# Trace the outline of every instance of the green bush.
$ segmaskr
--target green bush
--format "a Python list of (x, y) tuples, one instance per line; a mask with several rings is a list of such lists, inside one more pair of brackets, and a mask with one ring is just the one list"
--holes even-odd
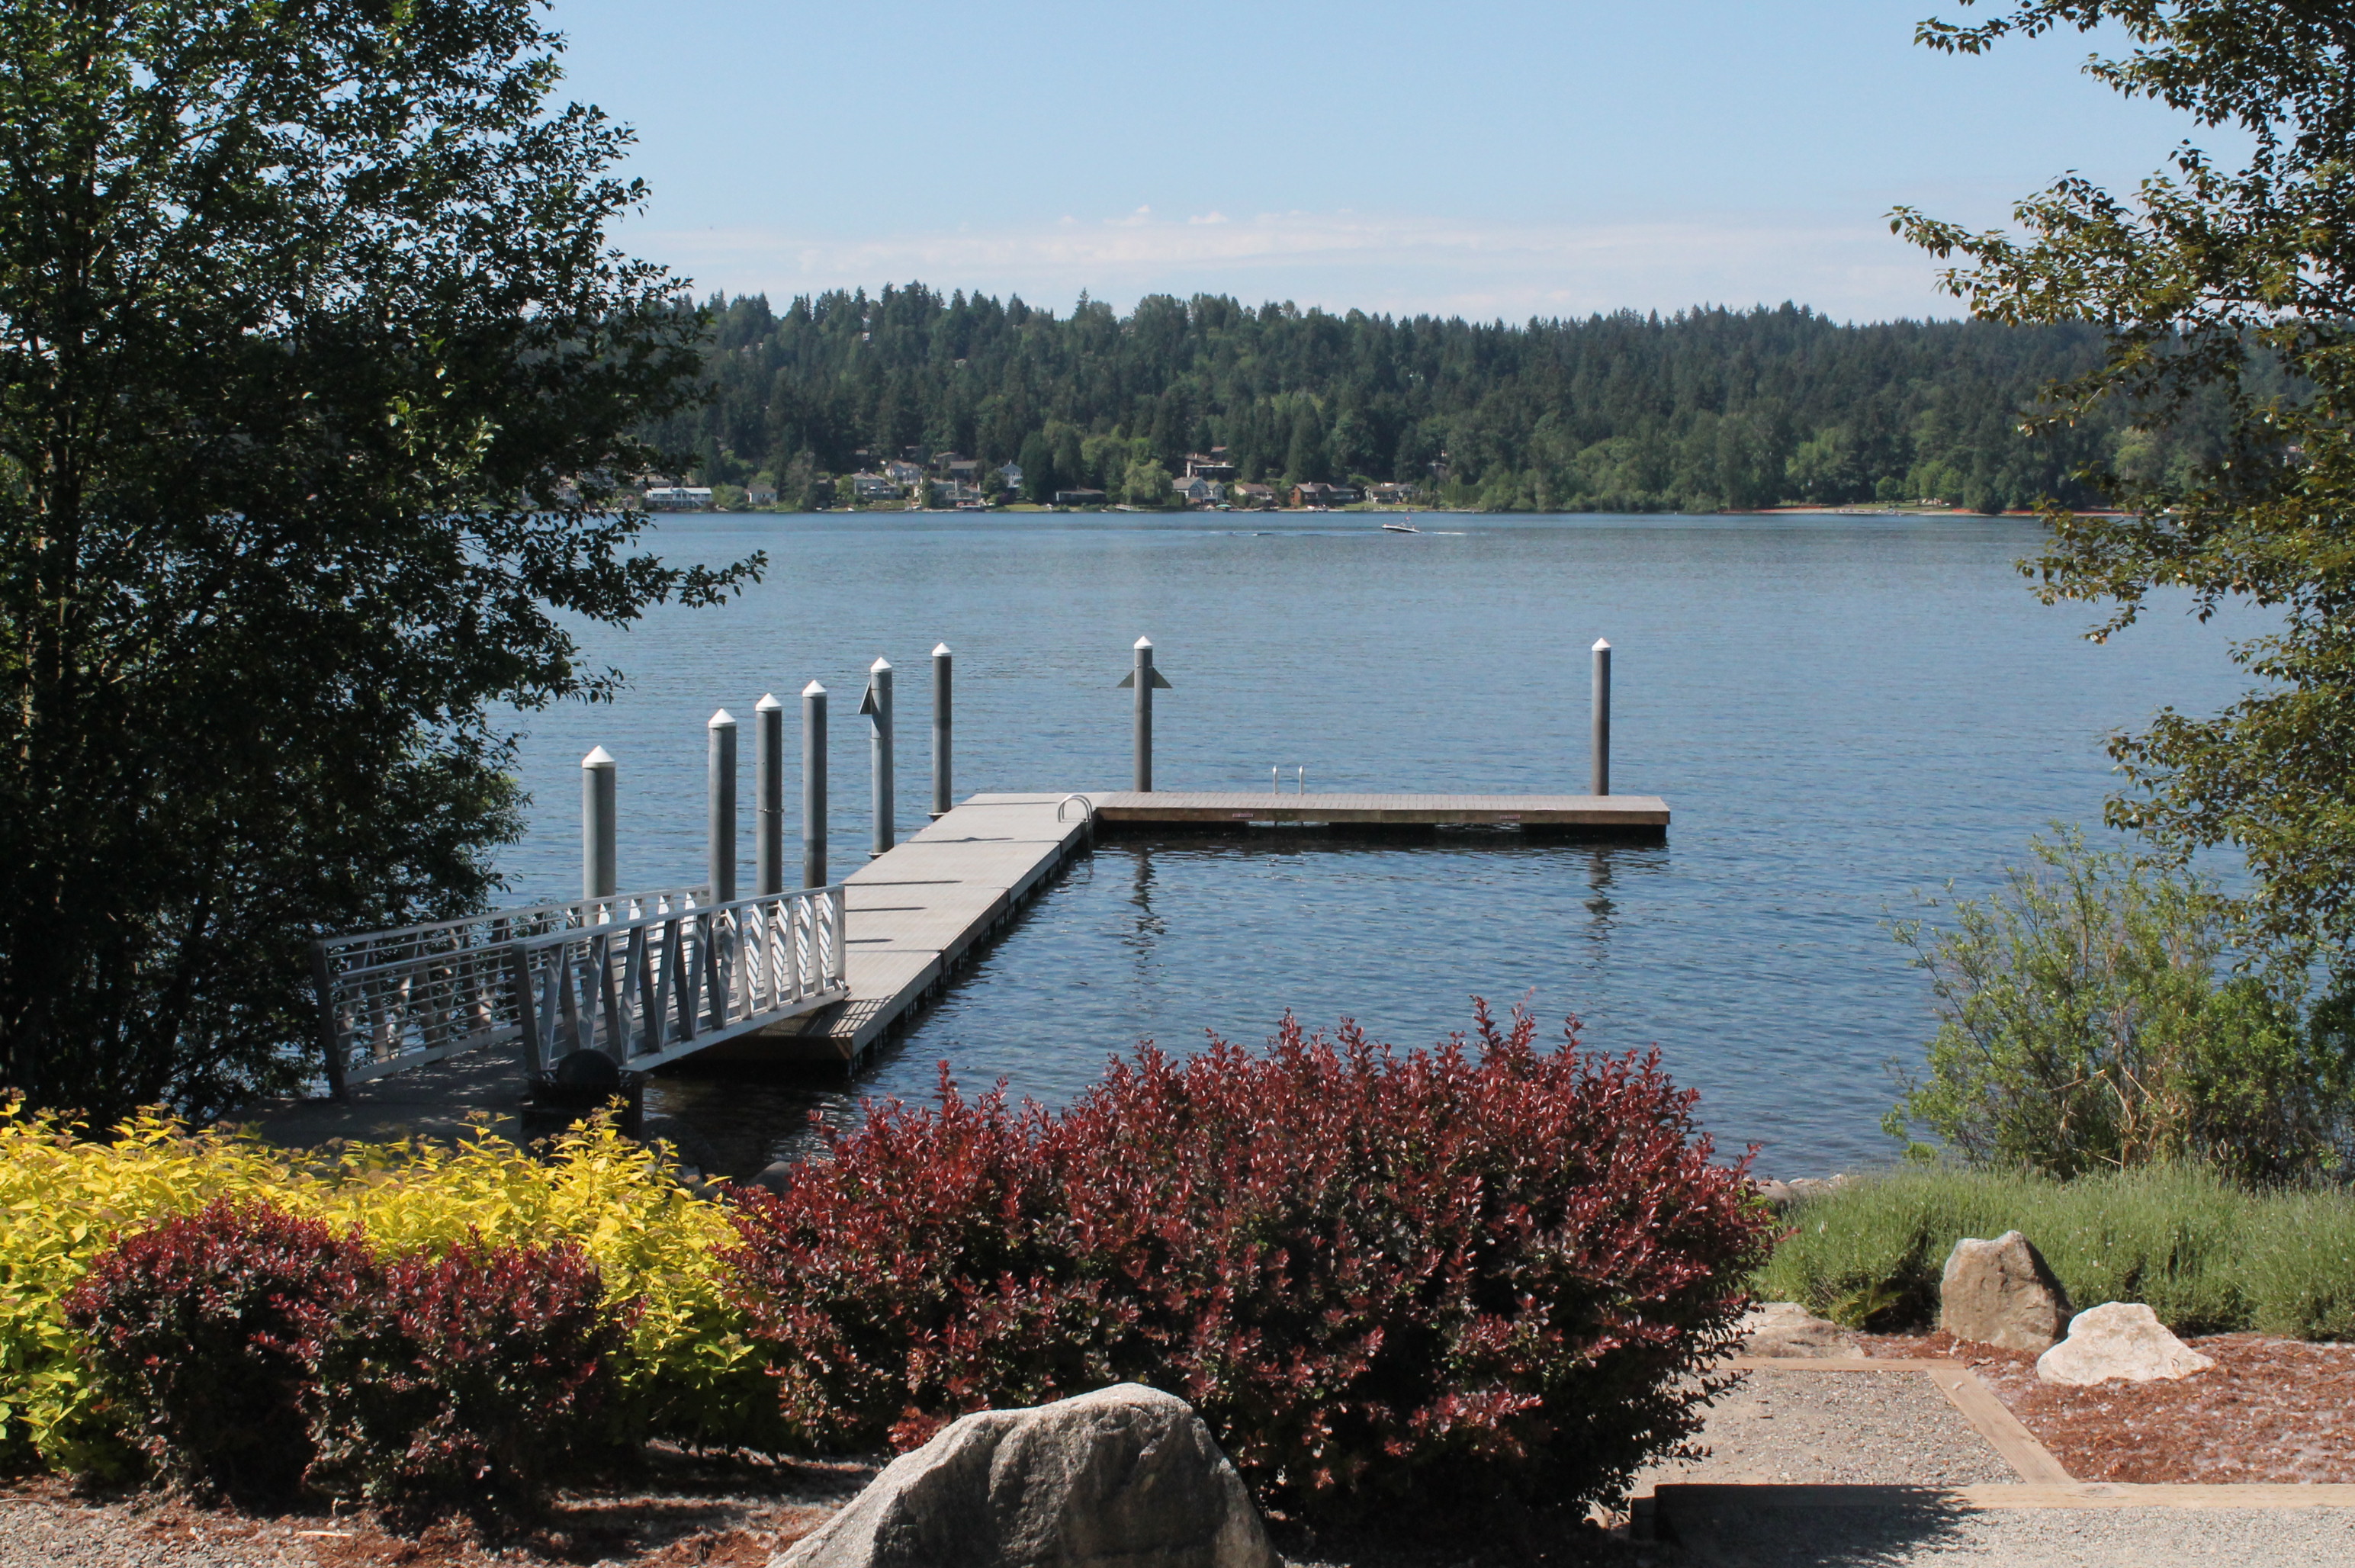
[(2355, 1198), (2333, 1191), (2256, 1191), (2200, 1168), (2158, 1166), (2062, 1181), (2036, 1175), (1986, 1172), (1942, 1165), (1897, 1170), (1855, 1182), (1798, 1207), (1789, 1218), (1792, 1230), (1753, 1284), (1764, 1298), (1794, 1300), (1849, 1326), (1884, 1330), (1926, 1327), (1934, 1319), (1943, 1264), (1957, 1240), (2019, 1230), (2039, 1247), (2079, 1310), (2108, 1301), (2143, 1301), (2178, 1333), (2255, 1330), (2313, 1340), (2355, 1337)]
[(2136, 853), (2091, 849), (2074, 829), (2030, 841), (2035, 863), (2008, 869), (2005, 887), (1988, 899), (1955, 901), (1951, 930), (1902, 922), (1893, 930), (1931, 979), (1939, 1026), (1920, 1074), (1903, 1074), (1905, 1094), (1883, 1125), (1901, 1140), (1923, 1125), (1966, 1163), (1984, 1168), (2027, 1168), (2062, 1177), (2154, 1164), (2204, 1162), (2251, 1182), (2294, 1180), (2348, 1168), (2355, 1092), (2355, 1037), (2333, 1003), (2303, 1019), (2305, 970), (2289, 961), (2222, 975), (2234, 948), (2233, 906), (2206, 881)]

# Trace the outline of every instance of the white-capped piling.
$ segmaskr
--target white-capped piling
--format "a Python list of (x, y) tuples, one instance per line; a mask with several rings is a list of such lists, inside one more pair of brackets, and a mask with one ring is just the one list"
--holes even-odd
[(594, 747), (582, 760), (582, 894), (586, 900), (611, 897), (617, 890), (616, 856), (616, 762), (602, 746)]
[(755, 708), (755, 895), (763, 896), (783, 892), (783, 705), (773, 694), (764, 694)]
[(886, 854), (896, 844), (892, 706), (893, 702), (893, 667), (880, 656), (869, 668), (869, 678), (859, 711), (870, 720), (870, 756), (872, 844), (870, 857)]
[(943, 641), (932, 651), (932, 805), (930, 815), (935, 821), (952, 809), (952, 739), (953, 719), (952, 685), (952, 650)]
[(1591, 794), (1599, 796), (1609, 795), (1611, 668), (1612, 648), (1607, 640), (1598, 639), (1592, 647), (1591, 745), (1592, 771)]
[(803, 733), (802, 757), (803, 775), (803, 887), (823, 887), (827, 882), (827, 692), (815, 678), (802, 691)]
[(1134, 645), (1133, 670), (1118, 683), (1120, 688), (1133, 689), (1133, 791), (1149, 794), (1153, 788), (1153, 740), (1152, 693), (1155, 688), (1170, 689), (1170, 683), (1155, 667), (1153, 643), (1141, 635)]
[(739, 734), (737, 721), (723, 709), (716, 711), (708, 722), (707, 879), (715, 903), (733, 902), (737, 895), (737, 859)]

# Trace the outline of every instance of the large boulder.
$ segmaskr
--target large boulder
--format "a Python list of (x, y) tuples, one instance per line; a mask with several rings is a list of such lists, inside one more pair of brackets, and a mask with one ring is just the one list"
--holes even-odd
[(1798, 1302), (1762, 1303), (1746, 1312), (1739, 1326), (1743, 1336), (1739, 1354), (1766, 1358), (1807, 1358), (1849, 1357), (1859, 1354), (1859, 1342), (1842, 1326), (1811, 1314)]
[(2077, 1315), (2071, 1323), (2067, 1338), (2042, 1353), (2036, 1365), (2040, 1381), (2082, 1386), (2115, 1380), (2136, 1381), (2180, 1379), (2214, 1365), (2214, 1360), (2189, 1348), (2160, 1323), (2151, 1307), (2143, 1304), (2107, 1303)]
[(772, 1561), (771, 1568), (1282, 1568), (1242, 1480), (1190, 1405), (1166, 1392), (1131, 1382), (1028, 1410), (981, 1412), (958, 1419), (922, 1448), (899, 1458), (822, 1529)]
[(1956, 1243), (1944, 1267), (1938, 1327), (1962, 1340), (2023, 1351), (2041, 1352), (2061, 1339), (2072, 1310), (2064, 1291), (2039, 1253), (2020, 1232), (2012, 1230), (1993, 1240), (1965, 1238)]

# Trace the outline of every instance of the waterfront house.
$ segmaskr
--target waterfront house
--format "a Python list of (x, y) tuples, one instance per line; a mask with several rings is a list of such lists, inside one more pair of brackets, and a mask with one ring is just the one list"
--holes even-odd
[(886, 461), (882, 466), (882, 474), (905, 493), (926, 478), (923, 467), (919, 462), (902, 459)]
[(1376, 504), (1393, 505), (1405, 505), (1412, 498), (1412, 485), (1400, 483), (1380, 483), (1372, 485), (1368, 497)]
[(972, 483), (978, 478), (979, 464), (977, 460), (954, 452), (945, 452), (933, 455), (932, 469), (936, 475), (958, 483)]
[(859, 473), (852, 475), (854, 495), (858, 501), (865, 502), (900, 498), (904, 493), (903, 487), (896, 479), (886, 474)]
[(747, 500), (749, 505), (757, 507), (773, 507), (777, 503), (778, 493), (774, 485), (756, 484), (748, 488)]
[(1183, 472), (1187, 478), (1200, 478), (1216, 484), (1233, 480), (1238, 473), (1235, 465), (1228, 460), (1225, 448), (1214, 448), (1210, 454), (1189, 453), (1184, 458)]
[(1172, 481), (1173, 493), (1181, 497), (1188, 506), (1209, 506), (1221, 498), (1224, 487), (1203, 477), (1191, 476)]
[(1280, 498), (1274, 488), (1265, 484), (1246, 482), (1233, 485), (1230, 493), (1235, 505), (1246, 508), (1273, 508), (1280, 505)]
[(1023, 485), (1023, 472), (1018, 463), (1009, 461), (996, 471), (1006, 491), (1010, 495), (1018, 494)]
[(1291, 507), (1302, 508), (1328, 507), (1337, 504), (1334, 499), (1334, 486), (1321, 482), (1305, 482), (1293, 486), (1290, 495)]
[(676, 511), (711, 510), (713, 506), (713, 491), (708, 486), (665, 485), (650, 487), (645, 492), (645, 507), (651, 511)]

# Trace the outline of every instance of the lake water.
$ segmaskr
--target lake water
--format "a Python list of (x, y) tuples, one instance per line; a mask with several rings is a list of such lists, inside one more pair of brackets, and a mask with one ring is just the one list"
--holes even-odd
[(2052, 820), (2092, 826), (2114, 780), (2102, 739), (2168, 705), (2206, 712), (2242, 688), (2221, 631), (2170, 608), (2105, 646), (2083, 642), (2086, 608), (2040, 606), (2010, 565), (2040, 539), (2028, 520), (1871, 517), (1429, 517), (1423, 536), (1390, 536), (1354, 517), (815, 516), (665, 517), (655, 545), (681, 561), (769, 552), (768, 581), (724, 611), (658, 613), (629, 633), (591, 632), (584, 645), (632, 678), (620, 702), (533, 715), (522, 754), (532, 831), (505, 859), (518, 894), (577, 896), (579, 756), (600, 742), (618, 757), (623, 887), (701, 880), (705, 720), (724, 705), (750, 729), (753, 702), (820, 678), (832, 693), (835, 875), (862, 861), (868, 838), (863, 672), (881, 654), (900, 669), (900, 830), (921, 827), (929, 797), (928, 651), (945, 639), (957, 659), (957, 794), (1126, 787), (1129, 644), (1146, 634), (1175, 688), (1156, 699), (1156, 783), (1163, 788), (1267, 789), (1271, 766), (1316, 790), (1557, 792), (1584, 789), (1589, 644), (1614, 645), (1614, 785), (1668, 797), (1675, 818), (1665, 846), (1521, 846), (1512, 835), (1419, 847), (1182, 840), (1105, 844), (1085, 858), (862, 1077), (662, 1078), (648, 1104), (695, 1121), (739, 1173), (805, 1146), (807, 1115), (870, 1094), (926, 1095), (943, 1060), (969, 1090), (1006, 1078), (1016, 1093), (1060, 1103), (1141, 1037), (1188, 1050), (1209, 1030), (1256, 1041), (1289, 1009), (1311, 1023), (1348, 1016), (1396, 1045), (1425, 1044), (1469, 1023), (1471, 996), (1580, 1018), (1592, 1046), (1658, 1047), (1722, 1144), (1762, 1143), (1766, 1173), (1815, 1174), (1888, 1157), (1889, 1059), (1915, 1057), (1930, 1029), (1925, 987), (1883, 927), (1923, 890), (1982, 891)]

